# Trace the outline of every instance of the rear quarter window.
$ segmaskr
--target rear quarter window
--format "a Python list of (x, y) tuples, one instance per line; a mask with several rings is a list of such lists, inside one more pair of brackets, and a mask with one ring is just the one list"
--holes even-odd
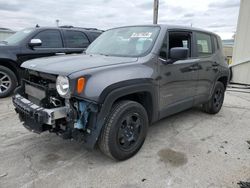
[(89, 43), (89, 41), (87, 37), (83, 32), (77, 31), (70, 31), (66, 30), (64, 33), (66, 44), (68, 48), (84, 48), (88, 47)]
[(94, 32), (90, 34), (92, 38), (93, 41), (103, 33), (99, 33), (95, 32), (97, 33)]
[(202, 57), (211, 55), (213, 54), (213, 50), (212, 43), (211, 35), (203, 33), (196, 33), (196, 42), (195, 40), (196, 44), (197, 52), (198, 57)]

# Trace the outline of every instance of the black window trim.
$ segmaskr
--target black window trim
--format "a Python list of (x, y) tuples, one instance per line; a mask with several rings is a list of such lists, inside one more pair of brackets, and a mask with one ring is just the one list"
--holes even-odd
[[(218, 37), (216, 35), (212, 35), (213, 41), (214, 53), (216, 53), (216, 51), (220, 50), (220, 45), (219, 44)], [(217, 46), (217, 47), (216, 48), (216, 46)]]

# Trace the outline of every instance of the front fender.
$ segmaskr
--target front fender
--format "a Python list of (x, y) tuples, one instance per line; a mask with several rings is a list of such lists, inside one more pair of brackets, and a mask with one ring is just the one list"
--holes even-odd
[(117, 83), (106, 88), (102, 93), (100, 97), (100, 99), (103, 103), (102, 104), (99, 112), (96, 117), (94, 122), (90, 122), (92, 123), (91, 131), (92, 129), (91, 134), (87, 136), (86, 141), (86, 147), (90, 148), (94, 147), (98, 139), (101, 132), (103, 126), (111, 110), (112, 106), (116, 100), (124, 96), (135, 93), (146, 92), (150, 93), (150, 94), (152, 98), (152, 109), (149, 109), (153, 112), (152, 117), (152, 121), (156, 121), (158, 118), (158, 94), (157, 85), (154, 85), (150, 79), (137, 79), (135, 80), (131, 80), (118, 83)]
[(18, 46), (0, 46), (0, 59), (3, 60), (7, 60), (15, 62), (19, 61), (18, 60), (17, 55), (15, 55), (20, 53), (20, 47)]
[(80, 94), (76, 93), (76, 88), (72, 88), (72, 92), (74, 96), (78, 98), (87, 99), (99, 103), (103, 103), (104, 96), (107, 91), (118, 88), (123, 86), (122, 84), (127, 83), (125, 84), (129, 83), (138, 82), (134, 80), (142, 79), (142, 83), (144, 79), (150, 79), (155, 80), (158, 74), (155, 72), (156, 68), (149, 66), (151, 65), (129, 63), (131, 64), (119, 65), (107, 68), (102, 68), (88, 71), (84, 71), (80, 73), (75, 74), (73, 79), (70, 80), (76, 80), (70, 84), (76, 86), (77, 78), (81, 77), (85, 77), (87, 79), (84, 91)]

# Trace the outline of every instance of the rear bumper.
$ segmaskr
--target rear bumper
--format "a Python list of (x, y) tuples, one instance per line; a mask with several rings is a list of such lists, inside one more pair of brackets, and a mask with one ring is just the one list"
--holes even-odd
[(54, 125), (57, 119), (66, 118), (67, 116), (68, 108), (64, 106), (65, 107), (60, 107), (51, 109), (47, 109), (39, 106), (26, 99), (20, 95), (18, 94), (17, 94), (13, 96), (12, 100), (15, 107), (16, 112), (19, 114), (20, 120), (24, 122), (24, 126), (28, 128), (33, 130), (34, 129), (40, 132), (41, 132), (43, 128), (42, 128), (44, 124), (47, 125)]

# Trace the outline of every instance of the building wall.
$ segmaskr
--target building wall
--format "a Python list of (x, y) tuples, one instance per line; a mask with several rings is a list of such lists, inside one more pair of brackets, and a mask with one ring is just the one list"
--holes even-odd
[(223, 46), (224, 55), (227, 57), (227, 61), (229, 65), (232, 64), (232, 60), (233, 48), (232, 46)]
[(228, 64), (230, 65), (232, 63), (233, 49), (234, 43), (234, 39), (228, 39), (226, 40), (222, 40), (223, 50), (225, 56), (226, 56)]
[(237, 29), (236, 33), (235, 42), (233, 53), (232, 76), (232, 82), (238, 83), (249, 84), (250, 84), (250, 32), (250, 0), (241, 0), (241, 3), (239, 15)]

